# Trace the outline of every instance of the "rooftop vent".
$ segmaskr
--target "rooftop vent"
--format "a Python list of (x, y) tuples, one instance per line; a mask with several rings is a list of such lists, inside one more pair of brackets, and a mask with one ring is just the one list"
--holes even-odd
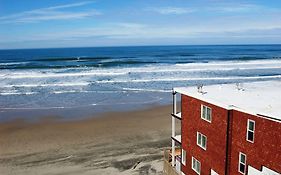
[(203, 95), (207, 93), (208, 92), (204, 92), (203, 89), (203, 84), (198, 84), (197, 87), (197, 92), (202, 94)]
[(241, 83), (236, 83), (236, 89), (239, 91), (244, 91), (246, 89), (243, 88), (243, 84)]

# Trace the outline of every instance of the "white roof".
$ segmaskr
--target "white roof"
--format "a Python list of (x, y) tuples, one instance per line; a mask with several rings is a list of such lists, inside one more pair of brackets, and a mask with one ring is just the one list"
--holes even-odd
[(176, 92), (187, 95), (212, 104), (222, 107), (226, 109), (235, 109), (244, 112), (256, 115), (262, 115), (279, 120), (281, 120), (281, 81), (263, 81), (261, 82), (255, 82), (239, 84), (229, 84), (215, 85), (203, 86), (203, 93), (199, 93), (197, 87), (185, 87), (173, 88)]

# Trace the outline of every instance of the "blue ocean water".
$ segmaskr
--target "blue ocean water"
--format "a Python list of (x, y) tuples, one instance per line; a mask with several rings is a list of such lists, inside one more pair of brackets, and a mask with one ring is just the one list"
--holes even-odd
[(21, 117), (52, 116), (57, 116), (69, 119), (91, 116), (97, 113), (108, 111), (135, 109), (152, 105), (167, 104), (171, 102), (171, 88), (178, 86), (194, 86), (198, 84), (206, 85), (211, 84), (246, 82), (252, 81), (281, 80), (281, 45), (217, 45), (215, 46), (159, 46), (79, 48), (35, 49), (11, 50), (0, 50), (0, 120), (8, 120)]

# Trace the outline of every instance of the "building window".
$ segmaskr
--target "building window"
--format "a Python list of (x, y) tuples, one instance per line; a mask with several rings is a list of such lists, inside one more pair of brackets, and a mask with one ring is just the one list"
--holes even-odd
[(199, 161), (193, 157), (192, 158), (192, 169), (198, 174), (200, 174), (201, 169), (201, 165)]
[(254, 140), (254, 135), (255, 125), (255, 121), (248, 119), (247, 126), (247, 141), (252, 142), (253, 144)]
[(211, 108), (204, 105), (201, 105), (201, 117), (202, 119), (207, 121), (210, 122), (211, 122), (212, 118), (212, 109)]
[(197, 132), (197, 145), (204, 149), (205, 150), (206, 150), (207, 144), (207, 137), (199, 132)]
[(245, 174), (246, 170), (246, 155), (240, 152), (239, 155), (239, 164), (238, 171), (243, 174)]
[(185, 165), (186, 165), (186, 152), (183, 148), (182, 151), (182, 157), (181, 155), (182, 159), (182, 164)]

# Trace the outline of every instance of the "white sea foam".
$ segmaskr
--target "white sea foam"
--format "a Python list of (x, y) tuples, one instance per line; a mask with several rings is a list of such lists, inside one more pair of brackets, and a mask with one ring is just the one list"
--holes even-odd
[(179, 71), (184, 72), (207, 71), (214, 71), (233, 70), (237, 69), (244, 70), (265, 69), (280, 69), (281, 67), (281, 60), (261, 60), (257, 61), (239, 61), (241, 62), (235, 61), (214, 62), (204, 63), (185, 63), (177, 64), (169, 66), (161, 66), (161, 70), (159, 65), (159, 67), (145, 67), (134, 71), (138, 72), (175, 72)]
[(58, 94), (71, 93), (75, 93), (80, 91), (70, 90), (68, 91), (52, 91), (53, 94)]
[[(227, 82), (260, 80), (281, 79), (281, 60), (258, 60), (253, 61), (232, 61), (220, 62), (177, 64), (165, 64), (149, 65), (141, 67), (106, 68), (65, 69), (39, 70), (34, 69), (29, 71), (23, 70), (0, 70), (0, 95), (30, 95), (25, 92), (32, 90), (32, 93), (36, 92), (40, 93), (45, 92), (53, 94), (78, 93), (111, 93), (130, 92), (134, 93), (145, 92), (168, 92), (164, 90), (170, 88), (171, 83), (167, 84), (160, 82), (173, 82), (176, 86), (178, 81), (181, 84), (186, 81), (211, 81), (218, 82), (227, 81)], [(143, 88), (141, 83), (147, 83)], [(117, 87), (114, 83), (120, 83)], [(148, 83), (154, 83), (153, 86)], [(154, 86), (157, 81), (157, 87)], [(43, 88), (39, 90), (35, 88)], [(20, 90), (14, 92), (13, 90)]]
[(30, 62), (10, 62), (8, 63), (0, 63), (0, 66), (4, 66), (15, 65), (26, 64)]
[(242, 77), (210, 77), (192, 78), (193, 77), (187, 78), (168, 78), (150, 79), (143, 79), (125, 80), (108, 80), (96, 81), (96, 83), (134, 83), (138, 83), (155, 82), (166, 82), (183, 81), (187, 81), (212, 80), (253, 80), (258, 79), (256, 80), (273, 79), (277, 79), (281, 78), (281, 75), (278, 75), (274, 76), (260, 76)]
[(167, 90), (155, 89), (148, 89), (134, 88), (123, 88), (123, 90), (130, 91), (134, 91), (149, 92), (171, 92), (171, 90)]
[[(55, 91), (51, 91), (48, 93), (53, 94), (58, 94), (75, 93), (99, 93), (103, 94), (108, 93), (120, 93), (120, 92), (124, 93), (128, 91), (154, 91), (152, 90), (147, 90), (143, 89), (145, 90), (138, 89), (140, 90), (134, 89), (133, 89), (128, 88), (128, 89), (124, 90), (126, 89), (120, 90), (114, 90), (116, 91), (112, 90), (104, 91), (103, 90), (97, 91), (99, 90), (95, 91), (78, 90), (65, 90)], [(10, 91), (3, 91), (5, 92), (0, 92), (0, 95), (4, 96), (11, 95), (31, 95), (40, 93), (38, 92), (26, 92)], [(160, 90), (159, 90), (158, 92), (165, 92)]]
[(103, 93), (101, 94), (110, 93), (115, 93), (126, 92), (126, 90), (120, 90), (122, 91), (118, 90), (111, 90), (105, 91), (101, 90), (97, 91), (99, 90), (93, 91), (77, 90), (63, 90), (61, 91), (52, 91), (49, 93), (58, 94), (73, 93)]
[(111, 69), (112, 71), (110, 72), (121, 71), (124, 73), (139, 73), (146, 72), (144, 73), (171, 72), (189, 72), (202, 71), (200, 72), (207, 71), (212, 71), (233, 70), (237, 69), (244, 70), (265, 69), (276, 69), (281, 68), (281, 60), (262, 60), (258, 61), (239, 61), (241, 62), (235, 61), (214, 62), (204, 63), (185, 63), (170, 65), (145, 66), (140, 68), (139, 67), (129, 68), (115, 69)]
[(92, 76), (110, 76), (123, 75), (127, 73), (123, 72), (125, 73), (121, 72), (86, 72), (68, 73), (51, 73), (33, 72), (34, 73), (26, 72), (18, 72), (20, 73), (3, 74), (1, 75), (0, 73), (0, 78), (18, 79), (29, 78), (54, 78), (67, 77)]
[(44, 109), (42, 110), (47, 109), (60, 109), (69, 108), (71, 107), (56, 106), (52, 107), (14, 107), (0, 108), (3, 110), (35, 110), (33, 109), (37, 110), (41, 110)]
[(0, 85), (1, 88), (5, 88), (20, 87), (48, 87), (57, 86), (61, 87), (70, 86), (87, 86), (91, 83), (87, 82), (75, 82), (71, 83), (62, 83), (46, 84), (22, 84), (6, 85)]
[(238, 70), (236, 69), (243, 70), (268, 69), (281, 69), (281, 60), (257, 60), (253, 61), (229, 61), (221, 62), (199, 63), (186, 63), (170, 65), (166, 65), (146, 66), (142, 67), (118, 68), (110, 68), (106, 69), (102, 68), (94, 69), (90, 68), (78, 70), (80, 69), (75, 69), (80, 71), (78, 72), (63, 72), (69, 69), (63, 69), (59, 72), (55, 72), (58, 70), (48, 70), (47, 72), (41, 71), (22, 71), (22, 70), (14, 72), (6, 71), (0, 71), (0, 79), (8, 79), (41, 78), (53, 78), (76, 77), (95, 77), (100, 76), (104, 77), (109, 76), (118, 76), (127, 75), (133, 73), (157, 73), (180, 72), (193, 72), (216, 71), (223, 71)]
[(263, 60), (257, 60), (241, 61), (213, 61), (206, 63), (185, 63), (175, 64), (178, 66), (191, 66), (200, 65), (204, 65), (208, 64), (210, 66), (217, 66), (234, 65), (257, 65), (274, 64), (281, 64), (281, 59), (265, 59)]
[(209, 67), (207, 64), (204, 68), (203, 66), (200, 68), (195, 68), (185, 67), (183, 66), (179, 68), (177, 67), (172, 68), (168, 68), (164, 67), (164, 69), (160, 67), (146, 68), (141, 69), (129, 70), (126, 72), (131, 73), (156, 73), (181, 72), (195, 72), (214, 71), (223, 71), (240, 70), (246, 70), (265, 69), (281, 69), (281, 65), (269, 66), (265, 66), (247, 67), (228, 67), (230, 68), (222, 67)]
[(4, 96), (9, 95), (30, 95), (37, 94), (37, 92), (1, 92), (0, 95)]

